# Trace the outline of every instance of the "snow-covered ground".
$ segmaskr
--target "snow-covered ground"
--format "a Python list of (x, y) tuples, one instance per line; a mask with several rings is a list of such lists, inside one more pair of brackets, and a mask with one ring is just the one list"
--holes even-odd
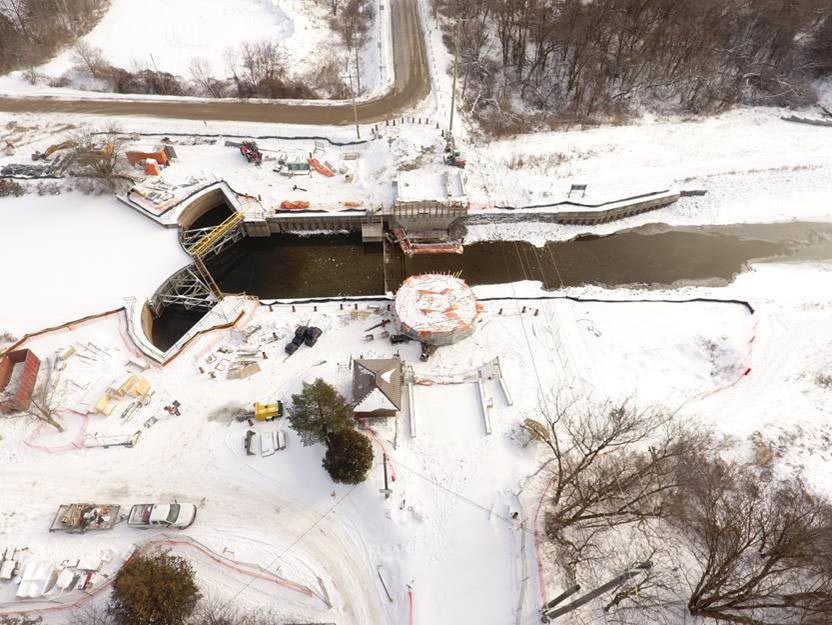
[[(676, 183), (678, 187), (712, 189), (712, 178), (731, 176), (733, 193), (750, 194), (766, 179), (780, 180), (785, 191), (792, 171), (807, 168), (820, 168), (814, 187), (825, 192), (832, 189), (826, 167), (832, 163), (832, 129), (787, 122), (781, 119), (782, 109), (740, 109), (717, 116), (688, 120), (645, 119), (629, 125), (526, 135), (504, 140), (481, 142), (474, 140), (466, 147), (471, 177), (468, 187), (472, 196), (483, 194), (493, 203), (518, 206), (556, 201), (567, 192), (571, 184), (588, 184), (585, 201), (605, 200), (610, 193), (640, 188), (665, 188)], [(817, 213), (815, 206), (807, 207), (798, 201), (772, 208), (770, 200), (763, 208), (756, 199), (744, 205), (745, 212), (735, 207), (733, 221), (781, 219), (785, 217), (806, 218), (806, 212)]]
[[(196, 524), (183, 533), (230, 560), (249, 562), (294, 583), (319, 590), (318, 576), (333, 606), (284, 588), (278, 611), (287, 616), (342, 623), (388, 623), (417, 622), (430, 625), (472, 619), (481, 623), (533, 622), (540, 592), (536, 582), (533, 536), (519, 527), (531, 514), (520, 484), (537, 466), (539, 449), (524, 445), (516, 426), (560, 390), (595, 399), (629, 399), (641, 406), (661, 405), (741, 439), (756, 431), (773, 440), (785, 431), (800, 431), (784, 460), (787, 471), (805, 469), (814, 486), (828, 489), (829, 457), (814, 453), (824, 434), (828, 391), (815, 384), (815, 375), (828, 369), (832, 329), (826, 297), (832, 282), (829, 265), (760, 265), (727, 287), (651, 292), (650, 297), (748, 297), (757, 312), (732, 303), (588, 303), (564, 301), (512, 302), (511, 297), (539, 294), (534, 282), (475, 289), (480, 296), (508, 298), (486, 303), (475, 335), (455, 346), (440, 349), (428, 363), (419, 363), (417, 346), (364, 341), (365, 330), (390, 314), (362, 303), (357, 312), (334, 305), (268, 306), (245, 303), (247, 314), (236, 328), (203, 336), (171, 364), (144, 372), (156, 392), (150, 404), (122, 421), (120, 406), (108, 417), (61, 412), (68, 433), (60, 435), (21, 419), (0, 421), (0, 458), (6, 468), (0, 542), (55, 562), (110, 549), (118, 562), (134, 544), (164, 537), (119, 526), (114, 531), (76, 536), (45, 532), (58, 503), (71, 500), (95, 500), (125, 504), (171, 498), (200, 504)], [(232, 420), (234, 412), (256, 401), (286, 399), (305, 382), (322, 376), (350, 397), (350, 357), (388, 357), (397, 351), (420, 378), (437, 382), (415, 388), (415, 401), (396, 422), (378, 428), (375, 437), (376, 464), (367, 482), (353, 489), (332, 484), (320, 466), (322, 446), (304, 448), (290, 430), (288, 449), (268, 458), (245, 456), (242, 440), (248, 425)], [(79, 362), (58, 381), (70, 390), (103, 374), (116, 375), (131, 352), (114, 316), (34, 339), (26, 345), (45, 358), (70, 344), (97, 362)], [(195, 560), (200, 581), (208, 595), (240, 601), (245, 607), (275, 607), (274, 593), (183, 545), (180, 553)], [(485, 382), (493, 433), (487, 436), (479, 397), (473, 384), (442, 385), (447, 376), (469, 372), (498, 356), (513, 405), (509, 405), (497, 382)], [(243, 380), (226, 380), (220, 363), (224, 353), (248, 346), (267, 352), (261, 372)], [(144, 433), (134, 449), (61, 449), (84, 432), (129, 433), (140, 429)], [(284, 360), (281, 347), (300, 321), (325, 329), (319, 344)], [(570, 294), (626, 300), (645, 293), (586, 288)], [(393, 495), (382, 497), (381, 451), (389, 455)], [(160, 408), (177, 399), (183, 415), (171, 418)], [(389, 602), (378, 579), (378, 566), (394, 600)], [(164, 418), (147, 429), (141, 425), (153, 415)], [(255, 424), (257, 432), (287, 425)], [(109, 356), (80, 347), (91, 343)], [(247, 340), (242, 331), (260, 326)]]
[(18, 335), (125, 305), (124, 298), (130, 296), (144, 300), (156, 290), (163, 280), (190, 260), (178, 243), (176, 230), (164, 228), (119, 204), (110, 196), (90, 196), (75, 192), (56, 196), (30, 196), (0, 199), (0, 217), (3, 221), (0, 261), (3, 266), (3, 303), (0, 309), (0, 330)]
[[(191, 78), (190, 66), (194, 58), (206, 60), (213, 76), (220, 78), (229, 75), (227, 53), (244, 42), (275, 41), (282, 45), (290, 75), (300, 76), (335, 56), (343, 62), (345, 76), (349, 73), (346, 68), (349, 60), (343, 45), (329, 23), (328, 3), (291, 0), (150, 0), (143, 2), (132, 0), (112, 0), (111, 6), (102, 19), (82, 40), (100, 51), (108, 63), (131, 71), (145, 68), (172, 73), (187, 79)], [(70, 87), (49, 87), (45, 81), (63, 76), (79, 63), (71, 47), (35, 69), (43, 79), (33, 86), (21, 70), (0, 77), (0, 93), (82, 97), (86, 91), (100, 91), (103, 87), (89, 76), (74, 76)], [(373, 2), (375, 18), (359, 55), (361, 66), (361, 96), (376, 95), (392, 82), (393, 74), (388, 11), (379, 10), (382, 1)]]

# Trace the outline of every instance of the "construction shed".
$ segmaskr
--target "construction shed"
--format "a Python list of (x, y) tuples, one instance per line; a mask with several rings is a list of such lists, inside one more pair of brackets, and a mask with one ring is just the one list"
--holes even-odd
[(169, 161), (168, 155), (164, 148), (151, 148), (153, 149), (141, 150), (135, 150), (127, 151), (125, 155), (129, 163), (134, 166), (148, 159), (154, 159), (158, 165), (167, 166)]
[(354, 359), (353, 364), (353, 382), (354, 416), (359, 419), (396, 417), (401, 409), (402, 403), (402, 367), (400, 359), (396, 357), (381, 359)]
[(31, 401), (40, 365), (40, 360), (33, 352), (27, 349), (21, 349), (4, 354), (0, 359), (0, 412), (7, 413), (18, 412), (27, 410)]

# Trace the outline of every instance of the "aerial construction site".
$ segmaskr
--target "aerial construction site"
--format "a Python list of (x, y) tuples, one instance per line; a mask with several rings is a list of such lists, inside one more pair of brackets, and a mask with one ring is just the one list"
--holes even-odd
[[(705, 9), (643, 6), (624, 2), (529, 2), (523, 8), (436, 0), (69, 1), (56, 8), (38, 0), (0, 1), (0, 528), (0, 625), (291, 625), (601, 624), (616, 623), (811, 625), (832, 622), (829, 394), (832, 335), (832, 163), (829, 13), (797, 2), (787, 21), (761, 6), (720, 6), (720, 29)], [(25, 59), (8, 51), (30, 35), (35, 42)]]

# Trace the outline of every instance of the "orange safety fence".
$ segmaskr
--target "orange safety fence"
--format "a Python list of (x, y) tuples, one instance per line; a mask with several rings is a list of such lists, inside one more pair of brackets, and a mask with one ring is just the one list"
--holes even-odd
[[(160, 546), (194, 549), (218, 564), (245, 576), (270, 583), (307, 596), (317, 598), (330, 608), (330, 602), (307, 586), (284, 578), (255, 564), (235, 561), (215, 551), (190, 537), (172, 538), (164, 534), (162, 538), (153, 538), (140, 545), (126, 561), (130, 561), (136, 553)], [(112, 585), (116, 576), (111, 576), (91, 590), (84, 590), (82, 595), (73, 601), (58, 603), (56, 599), (45, 598), (41, 604), (49, 602), (54, 605), (31, 607), (35, 605), (33, 601), (0, 603), (0, 616), (7, 617), (18, 615), (40, 615), (58, 611), (75, 609), (85, 604)]]
[(25, 334), (13, 344), (0, 352), (0, 356), (13, 351), (26, 342), (31, 339), (45, 334), (60, 330), (68, 329), (72, 330), (74, 326), (80, 325), (87, 322), (107, 316), (121, 312), (126, 313), (126, 308), (119, 308), (73, 320), (56, 326), (49, 327), (33, 332)]

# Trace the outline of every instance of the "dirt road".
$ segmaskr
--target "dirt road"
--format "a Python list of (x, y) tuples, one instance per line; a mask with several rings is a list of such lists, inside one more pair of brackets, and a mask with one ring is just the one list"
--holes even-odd
[[(197, 120), (246, 121), (322, 125), (331, 124), (336, 125), (353, 123), (354, 118), (351, 103), (333, 105), (248, 102), (223, 100), (199, 102), (187, 101), (123, 101), (108, 99), (84, 99), (72, 100), (43, 97), (0, 97), (0, 112), (59, 112), (104, 115), (134, 115)], [(366, 122), (387, 118), (417, 103), (429, 93), (430, 86), (424, 38), (420, 27), (417, 0), (391, 0), (389, 6), (392, 12), (392, 29), (395, 81), (392, 89), (379, 98), (361, 103), (357, 106), (359, 121)]]

